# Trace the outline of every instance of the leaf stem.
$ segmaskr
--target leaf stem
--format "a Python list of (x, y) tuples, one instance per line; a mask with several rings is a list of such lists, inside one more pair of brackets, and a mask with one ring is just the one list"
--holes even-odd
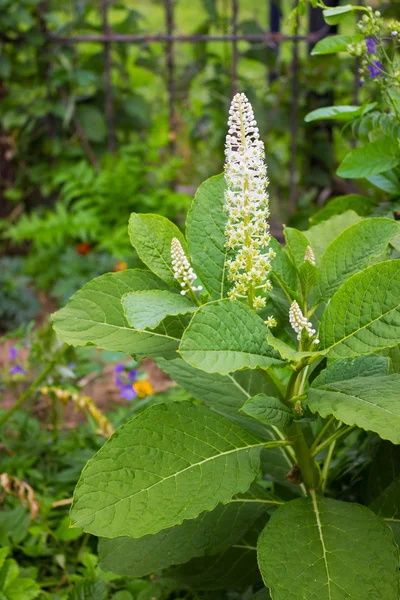
[(334, 439), (331, 443), (328, 450), (327, 455), (325, 459), (321, 474), (321, 478), (320, 487), (323, 494), (325, 492), (330, 466), (335, 448), (337, 440), (338, 439)]
[(336, 420), (334, 416), (331, 416), (330, 418), (322, 428), (316, 437), (311, 447), (311, 452), (313, 452), (317, 447), (334, 422)]
[(334, 441), (336, 441), (343, 436), (347, 434), (355, 428), (354, 424), (353, 426), (347, 426), (337, 430), (337, 431), (328, 438), (313, 450), (312, 456), (317, 456), (322, 450), (328, 446)]
[(259, 371), (263, 376), (274, 388), (278, 395), (281, 400), (283, 400), (285, 396), (285, 389), (283, 384), (275, 373), (271, 368), (265, 369), (259, 369)]

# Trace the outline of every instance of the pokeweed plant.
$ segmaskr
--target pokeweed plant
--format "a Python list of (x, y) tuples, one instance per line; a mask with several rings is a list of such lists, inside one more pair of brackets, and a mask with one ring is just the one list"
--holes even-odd
[[(400, 380), (398, 354), (400, 339), (400, 260), (391, 259), (391, 243), (399, 234), (399, 224), (388, 218), (362, 218), (350, 210), (302, 232), (287, 226), (285, 249), (271, 236), (268, 227), (268, 194), (264, 150), (250, 104), (242, 93), (234, 97), (230, 111), (225, 174), (208, 179), (198, 190), (187, 219), (186, 236), (169, 220), (153, 214), (132, 214), (128, 225), (131, 241), (149, 271), (135, 269), (103, 275), (84, 286), (53, 318), (60, 339), (75, 346), (90, 344), (156, 360), (159, 367), (193, 396), (193, 400), (155, 404), (119, 428), (85, 467), (75, 491), (71, 515), (72, 524), (100, 537), (101, 568), (135, 577), (168, 569), (166, 575), (193, 589), (239, 589), (255, 583), (255, 591), (264, 583), (273, 600), (344, 600), (394, 600), (399, 598), (399, 552), (391, 527), (399, 523), (399, 471), (395, 445), (400, 443)], [(372, 469), (369, 507), (332, 498), (331, 467), (338, 462), (350, 435), (380, 438), (388, 457)]]

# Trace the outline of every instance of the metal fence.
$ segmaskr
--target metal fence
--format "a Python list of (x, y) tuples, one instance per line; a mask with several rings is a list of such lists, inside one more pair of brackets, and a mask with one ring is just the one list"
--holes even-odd
[[(112, 70), (111, 48), (113, 44), (139, 44), (162, 43), (165, 48), (166, 83), (168, 98), (168, 108), (171, 151), (175, 152), (176, 112), (176, 93), (175, 84), (176, 70), (175, 53), (177, 44), (194, 44), (202, 42), (217, 42), (230, 43), (232, 47), (231, 78), (232, 94), (238, 91), (238, 67), (240, 56), (238, 45), (239, 41), (259, 42), (261, 46), (274, 49), (278, 55), (281, 44), (291, 44), (291, 64), (290, 68), (291, 84), (290, 135), (290, 209), (294, 209), (296, 195), (295, 174), (298, 93), (299, 45), (305, 43), (309, 49), (320, 39), (329, 33), (329, 27), (324, 24), (320, 15), (320, 9), (310, 14), (308, 34), (299, 36), (297, 26), (294, 35), (281, 34), (281, 13), (280, 0), (260, 0), (260, 6), (264, 1), (270, 23), (269, 29), (259, 34), (240, 34), (239, 19), (240, 1), (244, 5), (247, 0), (231, 0), (231, 15), (230, 32), (219, 35), (189, 35), (176, 33), (175, 19), (178, 8), (175, 4), (175, 0), (163, 0), (165, 19), (165, 32), (154, 34), (123, 34), (115, 33), (110, 24), (109, 13), (113, 0), (99, 0), (102, 18), (102, 33), (89, 35), (74, 35), (66, 36), (56, 35), (46, 30), (42, 31), (46, 37), (46, 44), (102, 43), (104, 48), (104, 69), (105, 113), (107, 128), (108, 148), (112, 153), (115, 149), (115, 137), (113, 91), (111, 74)], [(326, 0), (327, 4), (334, 6), (338, 0)], [(293, 7), (297, 6), (297, 0), (293, 0)]]

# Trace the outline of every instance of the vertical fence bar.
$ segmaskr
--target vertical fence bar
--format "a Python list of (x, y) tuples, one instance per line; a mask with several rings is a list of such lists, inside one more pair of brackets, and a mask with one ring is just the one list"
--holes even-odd
[[(267, 0), (267, 9), (269, 8), (270, 31), (274, 33), (279, 33), (281, 28), (281, 13), (280, 0)], [(276, 79), (278, 75), (278, 71), (276, 62), (278, 61), (280, 49), (280, 43), (275, 41), (274, 46), (274, 51), (276, 56), (276, 60), (275, 64), (271, 69), (267, 69), (268, 75), (268, 83), (272, 83)], [(268, 53), (268, 46), (267, 51)]]
[[(115, 136), (114, 119), (113, 100), (111, 76), (111, 71), (112, 67), (111, 60), (111, 41), (104, 41), (104, 63), (105, 67), (104, 72), (105, 107), (108, 141), (108, 149), (112, 154), (115, 150)], [(111, 36), (111, 30), (108, 18), (108, 12), (109, 0), (102, 0), (102, 4), (103, 32), (105, 36)]]
[[(297, 192), (296, 187), (296, 164), (297, 142), (297, 118), (298, 96), (299, 89), (298, 80), (299, 50), (299, 44), (297, 39), (295, 38), (292, 43), (293, 44), (292, 51), (291, 74), (292, 77), (291, 90), (290, 123), (290, 159), (289, 182), (289, 214), (293, 215), (295, 211), (296, 207)], [(296, 15), (296, 22), (294, 35), (297, 36), (299, 22), (298, 15)], [(297, 0), (295, 0), (295, 7), (297, 7)]]
[[(232, 44), (232, 95), (235, 95), (238, 91), (238, 66), (239, 56), (238, 47), (238, 43), (237, 39), (233, 39)], [(238, 24), (239, 4), (238, 0), (232, 0), (232, 32), (233, 36), (237, 36), (238, 32)]]
[[(173, 41), (169, 40), (166, 44), (166, 55), (167, 77), (168, 109), (169, 133), (169, 146), (172, 153), (176, 152), (176, 131), (175, 108), (175, 93), (174, 74), (175, 70), (174, 49)], [(174, 30), (174, 17), (173, 4), (174, 0), (165, 0), (166, 27), (168, 36), (173, 36)]]

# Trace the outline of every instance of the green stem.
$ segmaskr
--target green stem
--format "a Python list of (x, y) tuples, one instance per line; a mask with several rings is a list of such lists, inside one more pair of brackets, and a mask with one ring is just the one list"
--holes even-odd
[(322, 428), (315, 439), (311, 447), (310, 451), (313, 452), (328, 431), (335, 420), (335, 417), (332, 416)]
[(338, 430), (327, 439), (314, 449), (312, 456), (317, 456), (322, 450), (328, 446), (334, 441), (336, 441), (343, 436), (347, 434), (356, 427), (354, 426), (348, 426)]
[(13, 406), (0, 419), (0, 427), (10, 418), (31, 395), (35, 392), (38, 387), (51, 371), (55, 365), (59, 357), (59, 355), (55, 358), (54, 358), (35, 379), (27, 389), (21, 394), (19, 398)]
[(274, 388), (278, 395), (281, 400), (283, 400), (285, 396), (285, 389), (283, 384), (278, 377), (271, 368), (266, 369), (268, 370), (259, 369), (259, 371), (263, 376)]
[(336, 445), (337, 439), (335, 439), (330, 445), (326, 456), (321, 474), (321, 481), (320, 486), (322, 493), (324, 493), (326, 487), (328, 476), (330, 466), (334, 451)]

